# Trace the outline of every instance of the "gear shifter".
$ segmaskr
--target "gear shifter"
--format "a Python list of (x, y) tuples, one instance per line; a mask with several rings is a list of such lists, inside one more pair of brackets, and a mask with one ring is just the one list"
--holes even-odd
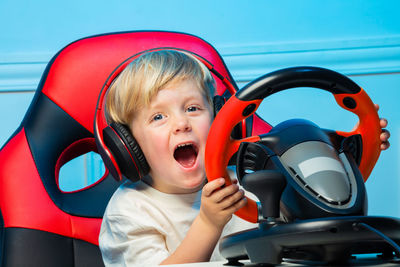
[(257, 196), (261, 203), (263, 217), (269, 221), (273, 221), (280, 216), (280, 199), (283, 191), (286, 185), (286, 179), (284, 175), (280, 172), (276, 170), (261, 170), (255, 172), (244, 175), (242, 182), (243, 187)]

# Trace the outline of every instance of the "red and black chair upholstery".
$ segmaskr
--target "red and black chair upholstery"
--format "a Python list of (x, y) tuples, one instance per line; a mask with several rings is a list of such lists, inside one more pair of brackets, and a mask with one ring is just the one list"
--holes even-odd
[[(67, 162), (90, 151), (97, 152), (93, 132), (93, 125), (98, 95), (111, 72), (129, 57), (141, 51), (158, 47), (172, 47), (191, 51), (207, 59), (219, 73), (233, 81), (221, 57), (211, 45), (196, 36), (175, 32), (141, 31), (136, 32), (112, 33), (85, 38), (71, 43), (54, 56), (46, 68), (32, 102), (20, 126), (0, 151), (0, 266), (99, 266), (103, 265), (98, 245), (98, 237), (102, 216), (109, 199), (119, 184), (106, 172), (98, 182), (81, 190), (72, 192), (63, 192), (58, 185), (59, 169)], [(241, 131), (250, 135), (269, 130), (270, 126), (255, 116)], [(217, 80), (217, 94), (229, 96), (222, 83)]]

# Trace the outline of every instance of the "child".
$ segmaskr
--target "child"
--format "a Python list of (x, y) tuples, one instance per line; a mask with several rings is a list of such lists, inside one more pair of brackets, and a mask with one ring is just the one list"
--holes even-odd
[(197, 262), (222, 259), (217, 249), (213, 252), (224, 228), (224, 235), (256, 226), (237, 218), (230, 221), (233, 213), (245, 205), (244, 192), (234, 184), (217, 191), (225, 182), (223, 178), (215, 180), (205, 185), (206, 177), (204, 165), (204, 155), (207, 136), (214, 116), (213, 111), (212, 98), (214, 91), (214, 81), (207, 67), (190, 54), (163, 50), (142, 55), (126, 67), (110, 88), (107, 97), (107, 110), (112, 121), (128, 125), (141, 148), (150, 167), (150, 174), (144, 179), (136, 183), (127, 181), (118, 189), (111, 199), (104, 216), (99, 241), (105, 265), (140, 265)]
[[(257, 226), (231, 215), (246, 204), (244, 193), (236, 183), (219, 189), (225, 182), (223, 178), (217, 179), (207, 183), (204, 165), (204, 154), (207, 136), (213, 117), (212, 97), (214, 92), (214, 81), (207, 68), (191, 54), (169, 50), (163, 50), (144, 54), (128, 65), (110, 87), (107, 98), (107, 110), (112, 121), (128, 125), (143, 152), (150, 167), (150, 174), (136, 184), (128, 181), (121, 185), (110, 200), (104, 216), (99, 239), (100, 247), (105, 264), (122, 266), (188, 263), (223, 259), (216, 246), (221, 236)], [(386, 147), (389, 134), (383, 133), (382, 138)], [(386, 127), (386, 122), (382, 121), (382, 127)]]

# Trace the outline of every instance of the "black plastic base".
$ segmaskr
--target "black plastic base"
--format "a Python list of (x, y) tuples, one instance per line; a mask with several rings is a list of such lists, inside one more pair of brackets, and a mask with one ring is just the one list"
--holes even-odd
[(351, 255), (360, 254), (380, 253), (388, 258), (393, 258), (395, 250), (392, 246), (376, 233), (363, 227), (362, 224), (366, 224), (378, 230), (398, 244), (400, 243), (400, 220), (395, 218), (383, 217), (357, 216), (349, 217), (337, 217), (306, 220), (301, 220), (290, 223), (261, 223), (259, 228), (238, 233), (225, 237), (220, 244), (220, 250), (222, 255), (230, 262), (236, 262), (241, 259), (248, 257), (252, 263), (277, 264), (281, 263), (283, 258), (291, 260), (318, 262), (331, 264), (331, 263), (347, 265), (348, 261), (354, 259)]

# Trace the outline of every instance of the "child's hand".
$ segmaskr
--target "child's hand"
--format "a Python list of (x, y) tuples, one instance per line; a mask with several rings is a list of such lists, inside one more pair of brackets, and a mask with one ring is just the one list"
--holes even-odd
[[(389, 148), (390, 146), (390, 142), (388, 141), (390, 137), (390, 132), (383, 128), (387, 127), (388, 123), (387, 119), (383, 118), (380, 118), (380, 125), (382, 129), (382, 133), (380, 135), (380, 140), (382, 141), (381, 146), (380, 145), (381, 150), (385, 150)], [(379, 105), (377, 104), (375, 104), (375, 107), (378, 112), (379, 110)]]
[(245, 205), (247, 201), (244, 195), (244, 191), (238, 188), (236, 179), (231, 185), (221, 188), (225, 183), (225, 178), (219, 178), (207, 183), (203, 188), (201, 199), (200, 217), (203, 221), (209, 225), (218, 229), (218, 230), (222, 230), (225, 225), (231, 218), (233, 213), (240, 209)]

